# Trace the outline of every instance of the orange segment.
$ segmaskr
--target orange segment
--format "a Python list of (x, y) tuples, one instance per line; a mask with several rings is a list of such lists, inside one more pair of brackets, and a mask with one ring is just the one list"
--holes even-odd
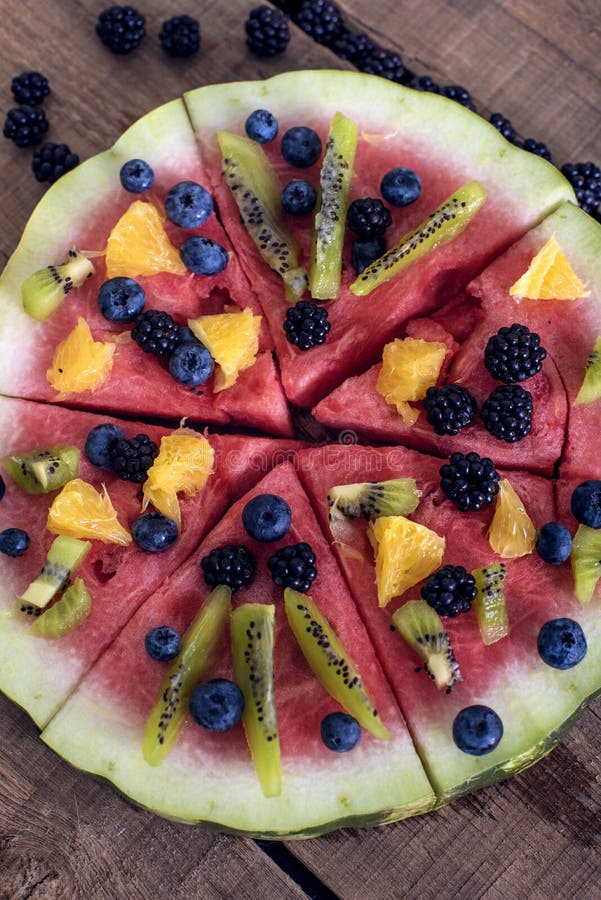
[(259, 347), (259, 335), (262, 316), (255, 316), (249, 308), (241, 311), (199, 317), (188, 321), (189, 326), (195, 335), (209, 351), (218, 367), (214, 382), (214, 393), (219, 392), (230, 387), (236, 382), (239, 373), (254, 363)]
[(495, 511), (489, 529), (489, 542), (492, 550), (504, 558), (517, 558), (532, 553), (536, 542), (537, 531), (525, 508), (521, 499), (507, 479), (501, 479), (495, 506)]
[(181, 515), (177, 494), (182, 492), (187, 498), (201, 491), (213, 470), (214, 456), (213, 449), (205, 437), (190, 430), (184, 430), (162, 437), (159, 452), (148, 472), (143, 488), (144, 501), (143, 509), (150, 503), (161, 513), (176, 522), (181, 531)]
[(165, 231), (159, 212), (153, 204), (139, 200), (133, 202), (113, 228), (108, 239), (105, 258), (107, 279), (119, 276), (131, 277), (161, 273), (185, 274), (187, 270), (180, 258), (179, 251), (171, 243)]
[(383, 516), (370, 523), (368, 530), (368, 536), (374, 548), (376, 560), (376, 578), (379, 607), (386, 607), (392, 598), (401, 596), (405, 591), (427, 577), (441, 565), (445, 547), (445, 539), (427, 527), (401, 516)]
[(73, 393), (96, 389), (106, 380), (112, 369), (115, 344), (111, 342), (104, 343), (94, 341), (86, 320), (80, 317), (76, 326), (63, 341), (59, 343), (55, 351), (51, 368), (47, 370), (47, 378), (52, 387), (60, 393)]
[(385, 346), (383, 351), (382, 366), (377, 379), (376, 389), (390, 405), (394, 405), (406, 424), (413, 425), (419, 416), (419, 409), (410, 406), (408, 401), (417, 401), (424, 398), (429, 387), (436, 386), (447, 348), (440, 342), (432, 342), (408, 337), (404, 339), (397, 339)]
[(573, 299), (588, 296), (591, 292), (585, 290), (584, 284), (574, 271), (568, 259), (553, 235), (533, 258), (528, 269), (517, 282), (510, 287), (509, 292), (512, 297), (528, 299), (556, 299), (560, 300)]
[(68, 482), (54, 500), (48, 512), (47, 527), (51, 533), (70, 536), (79, 539), (87, 538), (126, 546), (131, 543), (132, 537), (119, 521), (107, 491), (103, 484), (103, 494), (100, 493), (90, 484), (78, 478)]

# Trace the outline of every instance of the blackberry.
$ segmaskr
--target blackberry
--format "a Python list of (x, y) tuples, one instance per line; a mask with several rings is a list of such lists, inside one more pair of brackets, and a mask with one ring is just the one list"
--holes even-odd
[(530, 331), (527, 327), (514, 322), (510, 327), (503, 327), (494, 335), (489, 338), (485, 349), (484, 362), (487, 369), (494, 378), (507, 384), (524, 381), (540, 371), (547, 352), (540, 344), (540, 338), (538, 334)]
[(379, 47), (376, 47), (372, 52), (364, 56), (358, 63), (358, 67), (362, 72), (382, 77), (397, 83), (401, 82), (404, 72), (404, 66), (401, 58), (399, 54), (392, 50)]
[(449, 85), (442, 88), (442, 94), (446, 97), (458, 103), (468, 109), (475, 111), (475, 105), (469, 92), (461, 86), (457, 85)]
[(290, 34), (287, 16), (276, 9), (263, 5), (253, 9), (245, 23), (247, 38), (246, 42), (250, 51), (258, 56), (266, 58), (272, 57), (284, 51), (290, 39)]
[(49, 126), (45, 115), (41, 107), (23, 105), (9, 110), (6, 117), (3, 131), (4, 137), (11, 139), (19, 147), (33, 146), (40, 143)]
[(392, 222), (391, 213), (381, 200), (372, 198), (360, 198), (353, 201), (348, 208), (347, 215), (347, 226), (363, 240), (369, 240), (383, 235)]
[(159, 36), (159, 41), (164, 52), (170, 57), (187, 57), (197, 53), (200, 47), (200, 30), (198, 20), (188, 15), (179, 15), (166, 20), (163, 24)]
[(324, 343), (331, 326), (328, 320), (328, 313), (326, 307), (310, 303), (306, 301), (298, 301), (296, 305), (288, 309), (286, 313), (286, 318), (283, 325), (287, 340), (301, 351), (307, 351), (317, 345)]
[(365, 241), (357, 240), (353, 243), (351, 255), (351, 262), (357, 274), (361, 274), (368, 266), (385, 253), (386, 249), (386, 244), (382, 236)]
[(462, 566), (446, 565), (428, 578), (421, 590), (421, 596), (439, 615), (444, 616), (454, 617), (464, 612), (468, 612), (477, 593), (474, 577)]
[(212, 549), (208, 555), (202, 558), (200, 564), (204, 574), (205, 581), (211, 588), (220, 585), (228, 585), (234, 593), (239, 588), (250, 584), (254, 577), (256, 566), (256, 559), (245, 546), (229, 544), (219, 548)]
[(167, 312), (156, 310), (147, 310), (137, 317), (136, 323), (131, 332), (132, 337), (144, 351), (161, 358), (169, 355), (181, 341), (180, 327)]
[(499, 113), (495, 113), (491, 115), (489, 122), (511, 143), (516, 143), (517, 139), (517, 135), (510, 120)]
[(408, 86), (419, 91), (440, 94), (441, 90), (440, 86), (428, 75), (421, 76), (415, 75), (408, 81)]
[(550, 162), (552, 162), (552, 155), (545, 143), (528, 138), (521, 144), (521, 148)]
[(562, 166), (561, 171), (573, 187), (580, 207), (586, 212), (598, 218), (601, 216), (601, 168), (591, 162), (582, 163), (567, 163)]
[(297, 544), (283, 547), (268, 559), (268, 567), (271, 573), (274, 583), (284, 588), (290, 588), (305, 594), (317, 576), (317, 571), (315, 567), (316, 557), (309, 543), (302, 542)]
[(112, 469), (122, 480), (143, 483), (146, 479), (148, 470), (158, 454), (157, 444), (144, 434), (139, 434), (132, 438), (125, 438), (118, 440), (110, 446), (109, 452)]
[(337, 38), (332, 47), (337, 56), (350, 62), (361, 70), (363, 64), (363, 60), (369, 56), (376, 50), (376, 46), (369, 36), (363, 33), (356, 33), (345, 31)]
[(517, 442), (526, 436), (531, 430), (533, 405), (532, 396), (529, 391), (525, 390), (518, 385), (509, 384), (500, 386), (495, 389), (483, 404), (481, 412), (481, 417), (488, 432), (498, 439), (511, 443)]
[(344, 28), (344, 24), (341, 12), (338, 6), (330, 0), (306, 0), (302, 4), (299, 11), (294, 18), (297, 25), (316, 42), (330, 47), (341, 34)]
[(477, 411), (476, 401), (466, 388), (460, 385), (450, 384), (439, 387), (428, 388), (423, 403), (424, 407), (427, 412), (427, 420), (438, 435), (457, 435), (461, 429), (469, 425)]
[(96, 32), (104, 45), (112, 52), (116, 54), (128, 54), (138, 47), (145, 35), (145, 17), (134, 8), (130, 6), (113, 6), (100, 13), (96, 26)]
[(36, 179), (40, 182), (46, 182), (53, 183), (64, 174), (79, 165), (79, 156), (71, 152), (67, 144), (47, 142), (33, 151), (32, 170)]
[(499, 475), (495, 469), (491, 459), (487, 457), (481, 458), (476, 452), (471, 452), (465, 455), (457, 452), (451, 455), (449, 462), (440, 468), (441, 482), (441, 488), (446, 495), (461, 511), (478, 510), (492, 502), (493, 498), (498, 492)]
[(50, 91), (48, 79), (40, 73), (36, 71), (28, 71), (14, 77), (11, 83), (11, 89), (15, 102), (19, 105), (35, 106), (41, 104)]

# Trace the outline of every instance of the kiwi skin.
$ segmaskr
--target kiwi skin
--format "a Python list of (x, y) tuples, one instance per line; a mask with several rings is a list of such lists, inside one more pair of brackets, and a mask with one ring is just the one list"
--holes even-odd
[(328, 502), (330, 506), (329, 518), (331, 523), (339, 522), (344, 517), (353, 518), (362, 517), (369, 520), (380, 516), (397, 515), (408, 515), (415, 511), (419, 503), (420, 493), (417, 489), (415, 478), (400, 478), (381, 482), (352, 483), (332, 487), (328, 494)]
[(29, 494), (45, 494), (59, 489), (79, 474), (80, 452), (76, 446), (52, 446), (52, 447), (36, 449), (22, 454), (14, 454), (2, 460), (5, 469), (22, 490)]
[(440, 689), (445, 689), (448, 694), (454, 685), (462, 681), (461, 673), (447, 634), (440, 618), (434, 609), (423, 600), (410, 600), (403, 604), (392, 616), (392, 622), (400, 634), (409, 645), (424, 661), (424, 669)]

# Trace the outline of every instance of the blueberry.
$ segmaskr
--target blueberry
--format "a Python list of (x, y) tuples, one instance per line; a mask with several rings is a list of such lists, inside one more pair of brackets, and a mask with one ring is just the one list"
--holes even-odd
[(132, 524), (132, 533), (134, 541), (143, 550), (150, 552), (160, 552), (166, 550), (174, 543), (178, 536), (177, 524), (171, 519), (157, 512), (152, 512), (137, 517)]
[(272, 494), (260, 494), (251, 499), (245, 506), (242, 513), (242, 522), (247, 533), (256, 540), (262, 542), (269, 542), (278, 540), (286, 534), (290, 527), (292, 515), (290, 507), (283, 498)]
[(211, 215), (214, 208), (211, 194), (201, 185), (192, 181), (184, 181), (176, 184), (169, 190), (165, 202), (165, 209), (167, 216), (173, 224), (186, 229), (195, 228), (204, 224)]
[(273, 141), (277, 135), (278, 131), (278, 122), (270, 111), (263, 109), (257, 109), (247, 117), (245, 124), (246, 133), (249, 138), (259, 143), (267, 143)]
[(350, 715), (339, 712), (334, 712), (324, 717), (320, 727), (322, 740), (328, 749), (341, 753), (352, 750), (358, 743), (361, 737), (361, 727), (355, 718)]
[(361, 274), (367, 266), (384, 254), (386, 247), (384, 237), (376, 237), (368, 240), (356, 240), (353, 245), (351, 261), (356, 273)]
[(167, 661), (173, 659), (179, 654), (181, 647), (181, 639), (179, 633), (169, 626), (159, 626), (148, 631), (145, 637), (145, 648), (149, 655), (153, 658), (160, 661)]
[(212, 374), (214, 367), (214, 361), (206, 347), (198, 341), (194, 340), (179, 344), (172, 353), (169, 359), (169, 370), (173, 378), (180, 383), (188, 387), (193, 387), (205, 384)]
[(563, 524), (556, 522), (549, 522), (542, 526), (538, 533), (536, 545), (536, 549), (540, 557), (547, 563), (554, 565), (559, 565), (566, 561), (570, 555), (572, 544), (572, 539), (569, 531)]
[(236, 684), (229, 680), (221, 678), (217, 678), (197, 684), (190, 697), (189, 706), (192, 717), (199, 725), (211, 732), (224, 732), (230, 730), (241, 718), (244, 706), (244, 699), (241, 691)]
[(321, 141), (317, 133), (312, 129), (306, 126), (297, 126), (286, 131), (282, 138), (281, 145), (281, 154), (290, 165), (301, 168), (307, 168), (314, 164), (321, 154), (322, 148)]
[(197, 338), (191, 329), (187, 326), (180, 326), (179, 332), (180, 338), (180, 343), (191, 343), (198, 342)]
[(126, 434), (120, 426), (114, 424), (106, 423), (94, 427), (88, 434), (85, 445), (84, 451), (89, 461), (94, 465), (103, 469), (109, 470), (113, 470), (113, 464), (111, 458), (111, 451), (117, 442), (126, 438)]
[(587, 644), (585, 636), (579, 624), (568, 618), (558, 618), (545, 623), (540, 630), (537, 641), (537, 647), (539, 654), (544, 662), (551, 667), (562, 670), (574, 667), (583, 659), (587, 651)]
[(141, 159), (132, 159), (123, 164), (120, 171), (120, 180), (124, 189), (133, 193), (142, 193), (151, 189), (154, 183), (154, 173), (152, 168), (148, 163)]
[(578, 522), (592, 528), (596, 529), (601, 528), (601, 481), (597, 480), (590, 480), (582, 483), (576, 487), (572, 495), (571, 502), (571, 509), (574, 516)]
[(5, 488), (5, 483), (1, 475), (0, 476), (0, 500), (2, 500), (5, 494), (6, 486)]
[(421, 192), (421, 182), (419, 176), (412, 170), (408, 168), (398, 167), (392, 169), (386, 173), (382, 179), (380, 186), (380, 190), (382, 195), (387, 202), (394, 206), (399, 207), (407, 206), (417, 200)]
[(8, 528), (0, 532), (0, 552), (12, 557), (19, 557), (23, 555), (28, 548), (30, 543), (30, 539), (28, 535), (24, 530), (17, 528)]
[(224, 270), (228, 263), (228, 254), (224, 247), (210, 239), (197, 236), (193, 236), (185, 240), (180, 251), (181, 257), (186, 267), (196, 274), (203, 275), (212, 275), (217, 274)]
[(453, 724), (453, 738), (456, 745), (462, 752), (476, 756), (481, 756), (493, 751), (498, 745), (503, 735), (503, 724), (497, 713), (489, 707), (482, 705), (474, 705), (462, 709), (455, 718)]
[(317, 199), (317, 193), (314, 187), (306, 181), (301, 179), (296, 179), (289, 182), (284, 188), (281, 195), (282, 208), (288, 213), (294, 215), (304, 215), (314, 210)]
[(141, 285), (133, 279), (125, 277), (116, 277), (104, 282), (99, 291), (98, 298), (98, 303), (101, 313), (108, 321), (125, 323), (134, 321), (144, 308), (145, 302), (145, 293)]

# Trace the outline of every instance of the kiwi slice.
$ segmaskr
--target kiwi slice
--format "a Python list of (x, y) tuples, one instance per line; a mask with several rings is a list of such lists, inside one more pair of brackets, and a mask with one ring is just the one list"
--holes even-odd
[(88, 258), (75, 248), (71, 248), (68, 253), (67, 258), (61, 266), (50, 265), (35, 272), (22, 283), (21, 290), (23, 307), (26, 313), (36, 320), (44, 321), (55, 311), (69, 292), (74, 288), (81, 286), (85, 280), (93, 275), (95, 271), (94, 267)]
[(84, 559), (91, 548), (91, 542), (81, 540), (65, 535), (59, 535), (53, 541), (48, 551), (41, 573), (30, 584), (22, 595), (18, 599), (24, 607), (31, 606), (43, 609), (63, 587)]
[(52, 446), (47, 448), (41, 448), (19, 454), (14, 454), (2, 460), (3, 465), (9, 474), (22, 490), (29, 494), (38, 494), (47, 493), (60, 489), (68, 482), (77, 476), (79, 471), (80, 451), (76, 446)]
[(92, 599), (82, 579), (78, 577), (65, 591), (60, 599), (51, 607), (36, 618), (31, 627), (30, 633), (36, 636), (47, 639), (56, 639), (72, 632), (83, 623), (90, 613), (92, 606)]
[(231, 619), (231, 631), (234, 677), (244, 696), (243, 722), (247, 741), (264, 797), (278, 796), (281, 792), (281, 762), (274, 690), (274, 644), (275, 608), (273, 604), (266, 605), (246, 603), (240, 606), (233, 612)]
[(575, 405), (591, 403), (601, 397), (601, 335), (596, 340), (592, 351), (587, 360), (583, 382), (575, 399)]
[(287, 588), (284, 593), (285, 608), (289, 624), (308, 664), (326, 691), (369, 732), (377, 738), (387, 740), (391, 739), (391, 734), (382, 722), (372, 701), (364, 687), (358, 670), (330, 623), (321, 613), (310, 596)]
[(223, 160), (222, 173), (238, 206), (243, 223), (266, 263), (281, 276), (285, 285), (287, 299), (293, 301), (302, 296), (307, 286), (307, 276), (305, 270), (299, 266), (299, 246), (285, 223), (281, 203), (282, 184), (259, 143), (223, 130), (217, 134)]
[(341, 113), (337, 112), (332, 120), (320, 173), (320, 188), (318, 206), (314, 221), (309, 285), (311, 294), (314, 299), (326, 300), (338, 297), (340, 290), (343, 245), (350, 184), (353, 175), (358, 133), (357, 125)]
[(575, 594), (580, 603), (587, 605), (592, 598), (598, 581), (601, 575), (601, 531), (584, 525), (580, 523), (573, 540), (571, 554), (571, 562), (574, 581)]
[(439, 690), (444, 688), (449, 692), (454, 685), (463, 680), (447, 634), (439, 616), (424, 600), (412, 600), (403, 604), (392, 616), (393, 624), (407, 643), (424, 661), (425, 671), (435, 682)]
[(509, 631), (507, 607), (504, 591), (504, 585), (507, 569), (505, 563), (501, 562), (475, 569), (471, 573), (475, 579), (477, 594), (473, 604), (484, 644), (489, 645), (508, 635)]
[(446, 200), (421, 224), (402, 238), (400, 242), (390, 249), (366, 268), (350, 286), (350, 290), (357, 296), (365, 296), (432, 250), (449, 242), (459, 235), (469, 224), (486, 199), (487, 191), (478, 181), (472, 181), (463, 186)]
[(369, 520), (382, 516), (397, 515), (407, 516), (417, 508), (421, 494), (417, 489), (415, 478), (399, 478), (380, 482), (353, 483), (333, 486), (328, 493), (329, 513), (330, 523), (335, 524), (344, 519), (362, 517)]
[(143, 756), (148, 764), (158, 766), (173, 747), (188, 713), (188, 699), (194, 687), (209, 674), (215, 661), (220, 640), (225, 630), (231, 609), (231, 588), (221, 585), (211, 591), (183, 637), (180, 653), (171, 662), (166, 671), (154, 705), (147, 720), (142, 745)]

